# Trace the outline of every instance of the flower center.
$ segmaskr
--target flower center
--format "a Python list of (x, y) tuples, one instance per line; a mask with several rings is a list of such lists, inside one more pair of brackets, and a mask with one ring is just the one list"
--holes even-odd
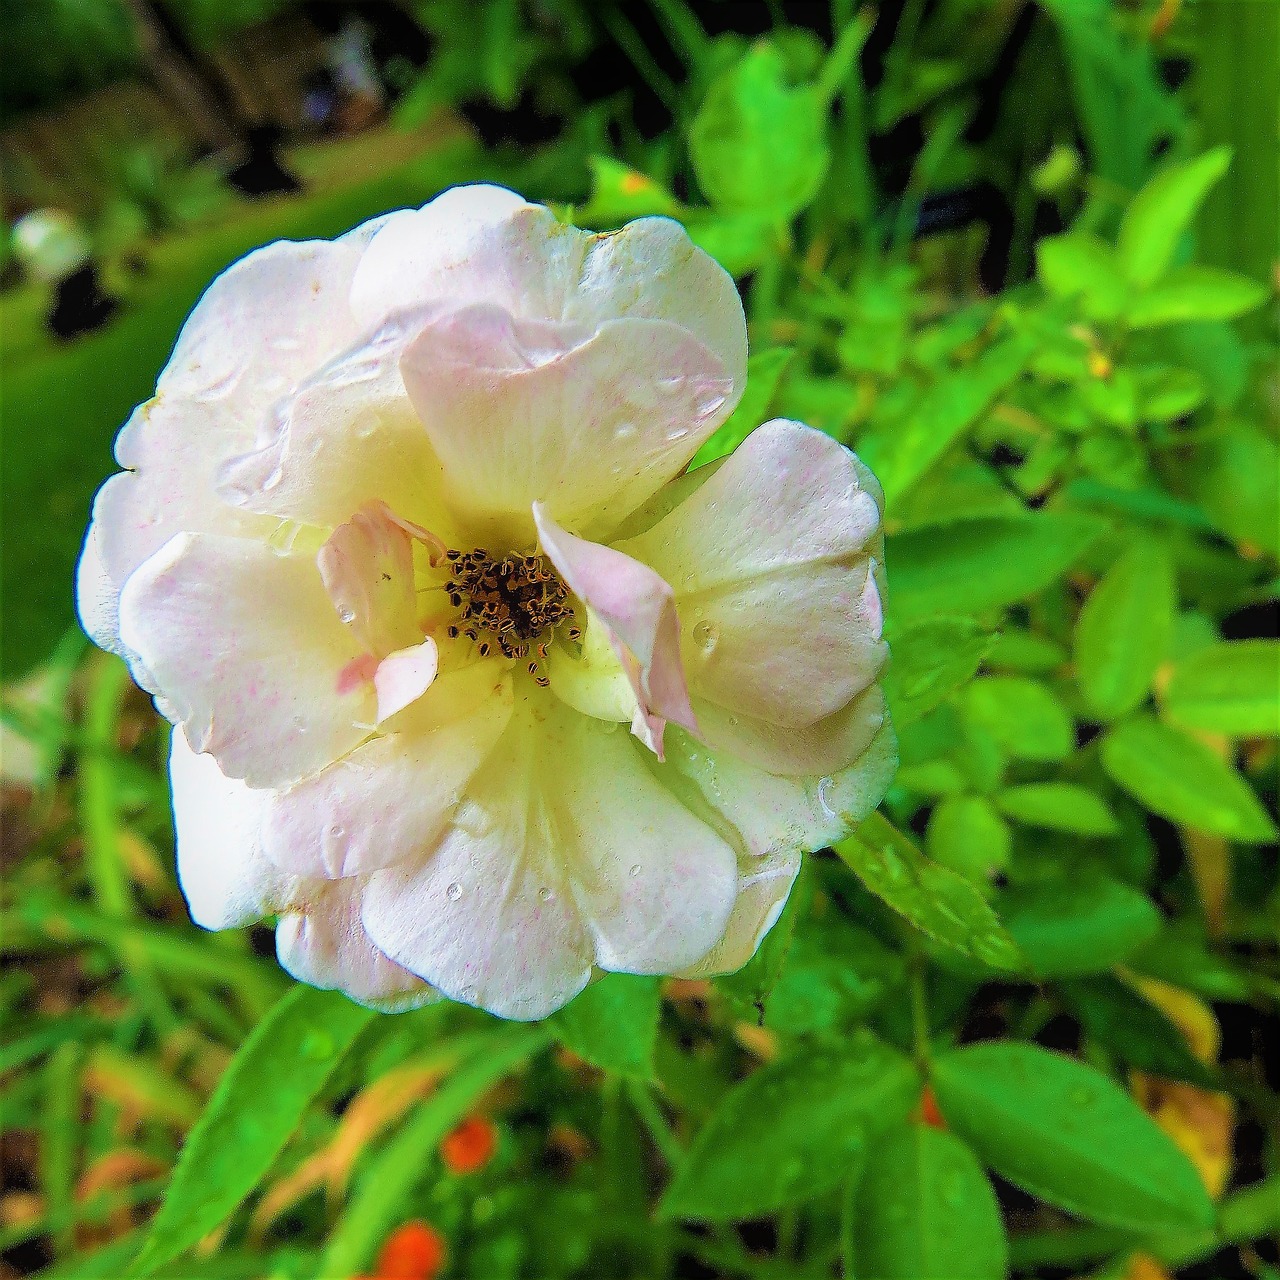
[[(565, 586), (544, 555), (508, 555), (496, 560), (483, 547), (465, 552), (452, 549), (445, 552), (452, 578), (447, 587), (450, 603), (461, 611), (459, 621), (446, 629), (450, 637), (467, 636), (484, 657), (495, 651), (510, 659), (528, 659), (532, 647), (535, 656), (527, 668), (543, 688), (549, 683), (538, 667), (538, 659), (545, 658), (556, 628), (576, 618)], [(570, 624), (566, 637), (575, 641), (581, 637), (581, 628)]]

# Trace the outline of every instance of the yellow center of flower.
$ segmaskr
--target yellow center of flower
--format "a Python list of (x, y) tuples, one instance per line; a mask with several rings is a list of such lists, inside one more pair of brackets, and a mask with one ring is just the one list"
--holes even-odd
[(450, 637), (466, 636), (484, 657), (495, 651), (510, 659), (526, 659), (533, 652), (528, 671), (543, 688), (549, 683), (538, 667), (538, 659), (546, 657), (556, 629), (567, 624), (567, 638), (576, 642), (581, 636), (565, 585), (544, 555), (507, 555), (498, 560), (482, 547), (464, 553), (451, 548), (446, 555), (452, 580), (446, 586), (451, 605), (460, 610), (459, 621), (446, 629)]

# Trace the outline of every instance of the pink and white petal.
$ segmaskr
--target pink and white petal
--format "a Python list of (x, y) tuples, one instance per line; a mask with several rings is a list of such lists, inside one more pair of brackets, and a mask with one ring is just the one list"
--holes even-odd
[(194, 753), (179, 726), (172, 735), (169, 770), (176, 835), (177, 875), (193, 921), (205, 929), (218, 930), (246, 925), (279, 908), (291, 895), (294, 878), (281, 870), (262, 852), (262, 825), (272, 793), (251, 789), (240, 781), (225, 776), (212, 756)]
[(777, 857), (793, 850), (813, 851), (843, 838), (876, 808), (887, 790), (897, 766), (896, 739), (891, 725), (885, 721), (867, 746), (848, 767), (828, 775), (777, 775), (722, 751), (709, 751), (677, 729), (668, 741), (668, 765), (696, 786), (703, 801), (728, 822), (740, 837), (744, 865), (755, 859)]
[(601, 622), (635, 694), (640, 726), (645, 732), (645, 741), (662, 758), (662, 723), (669, 719), (697, 733), (697, 724), (690, 703), (681, 661), (679, 626), (672, 590), (653, 570), (619, 551), (579, 538), (560, 527), (538, 503), (532, 508), (541, 546), (571, 590), (592, 612), (591, 625)]
[(719, 359), (683, 329), (662, 321), (631, 319), (605, 321), (596, 329), (517, 319), (493, 307), (473, 307), (430, 322), (404, 352), (402, 371), (408, 392), (447, 475), (450, 497), (471, 519), (488, 519), (515, 536), (528, 531), (528, 508), (538, 500), (560, 521), (588, 531), (608, 532), (680, 471), (727, 414), (731, 384)]
[(375, 947), (364, 930), (360, 917), (362, 882), (355, 880), (307, 882), (299, 886), (297, 909), (282, 914), (276, 929), (277, 956), (282, 967), (300, 981), (324, 990), (339, 990), (357, 1002), (390, 1013), (415, 1008), (440, 997), (417, 976), (400, 967)]
[(274, 795), (266, 819), (264, 842), (268, 855), (283, 869), (299, 876), (333, 878), (361, 875), (423, 856), (434, 846), (472, 776), (500, 739), (511, 717), (514, 700), (511, 676), (496, 662), (483, 662), (438, 676), (428, 693), (388, 726), (391, 731), (373, 738), (318, 774)]
[(879, 531), (878, 489), (864, 487), (865, 468), (848, 450), (821, 432), (789, 420), (774, 420), (756, 429), (716, 472), (681, 504), (644, 533), (617, 545), (666, 576), (684, 596), (822, 562), (849, 562), (870, 548)]
[(782, 726), (803, 727), (836, 712), (878, 677), (889, 654), (882, 635), (882, 612), (876, 583), (869, 560), (860, 559), (851, 564), (819, 563), (681, 597), (680, 606), (686, 627), (682, 634), (682, 657), (691, 688), (696, 695)]
[(381, 948), (454, 998), (484, 1007), (502, 1016), (529, 1019), (545, 1016), (571, 999), (590, 978), (594, 966), (631, 972), (667, 972), (698, 959), (722, 933), (732, 907), (736, 879), (733, 852), (657, 782), (628, 738), (548, 702), (537, 714), (522, 709), (496, 754), (477, 775), (436, 851), (415, 867), (399, 866), (371, 876), (363, 910), (366, 927)]
[(371, 501), (364, 504), (347, 522), (337, 527), (317, 554), (320, 576), (340, 619), (350, 627), (360, 647), (380, 657), (419, 641), (421, 633), (416, 624), (417, 604), (414, 575), (413, 536), (384, 503)]
[(338, 618), (311, 557), (278, 554), (262, 543), (207, 534), (178, 534), (129, 579), (121, 599), (121, 637), (126, 648), (136, 654), (142, 667), (134, 675), (162, 699), (183, 728), (194, 750), (213, 754), (224, 772), (255, 787), (281, 786), (304, 777), (345, 754), (367, 736), (376, 706), (371, 684), (359, 683), (340, 694), (343, 669), (362, 656), (358, 643)]
[(692, 701), (699, 725), (698, 737), (715, 753), (726, 752), (771, 773), (789, 776), (804, 774), (827, 776), (847, 768), (866, 750), (888, 716), (881, 687), (874, 685), (857, 695), (844, 707), (821, 720), (802, 727), (783, 726), (697, 698)]
[(694, 245), (680, 223), (664, 217), (647, 217), (629, 223), (619, 230), (591, 237), (575, 292), (569, 296), (563, 315), (566, 320), (596, 323), (616, 315), (661, 320), (681, 326), (718, 357), (733, 384), (727, 411), (732, 411), (746, 386), (747, 332), (742, 305), (733, 278), (709, 255)]
[(369, 500), (380, 499), (401, 516), (446, 535), (451, 531), (439, 527), (445, 517), (441, 468), (406, 392), (398, 363), (406, 344), (422, 329), (423, 315), (416, 312), (395, 317), (375, 332), (355, 342), (306, 378), (264, 414), (258, 439), (227, 461), (218, 475), (218, 491), (226, 502), (243, 509), (319, 526), (338, 526)]
[(747, 328), (733, 279), (707, 254), (695, 247), (680, 224), (664, 218), (640, 219), (615, 232), (593, 235), (560, 223), (548, 209), (530, 204), (504, 188), (478, 185), (451, 189), (418, 211), (398, 215), (373, 239), (353, 282), (352, 307), (365, 325), (376, 325), (399, 310), (429, 302), (446, 302), (454, 308), (489, 303), (517, 318), (580, 323), (593, 330), (604, 321), (625, 317), (661, 320), (681, 326), (719, 358), (731, 379), (730, 410), (745, 386)]
[(793, 850), (742, 862), (737, 896), (729, 921), (721, 938), (702, 959), (681, 971), (678, 977), (697, 978), (734, 972), (741, 968), (754, 956), (762, 941), (781, 915), (801, 865), (800, 855)]
[(428, 638), (420, 644), (390, 653), (379, 663), (374, 676), (374, 683), (377, 702), (377, 723), (381, 725), (417, 701), (430, 687), (438, 672), (439, 660), (437, 645), (433, 639)]

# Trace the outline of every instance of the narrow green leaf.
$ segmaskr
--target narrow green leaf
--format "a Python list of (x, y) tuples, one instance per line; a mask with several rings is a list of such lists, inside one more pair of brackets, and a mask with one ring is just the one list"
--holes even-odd
[(1095, 586), (1080, 612), (1074, 638), (1077, 678), (1086, 707), (1101, 720), (1112, 720), (1133, 710), (1145, 697), (1168, 644), (1175, 603), (1175, 590), (1172, 568), (1167, 554), (1160, 545), (1144, 540), (1131, 547)]
[(785, 347), (768, 349), (751, 354), (748, 361), (747, 384), (741, 400), (730, 416), (699, 449), (689, 466), (690, 470), (730, 454), (753, 431), (765, 421), (784, 372), (794, 350)]
[(996, 343), (968, 366), (937, 380), (903, 418), (884, 431), (867, 431), (859, 441), (859, 454), (879, 479), (890, 505), (909, 490), (980, 417), (993, 402), (1022, 372), (1035, 349), (1037, 340), (1030, 334), (1019, 333)]
[(291, 989), (255, 1028), (227, 1069), (184, 1146), (167, 1193), (135, 1268), (142, 1274), (152, 1272), (194, 1245), (237, 1207), (266, 1174), (347, 1050), (376, 1015), (336, 993), (298, 985)]
[(1280, 731), (1280, 641), (1259, 639), (1220, 643), (1201, 650), (1177, 665), (1162, 698), (1164, 709), (1170, 719), (1187, 728), (1239, 736), (1276, 736)]
[(1149, 716), (1138, 716), (1117, 726), (1102, 740), (1101, 761), (1111, 778), (1148, 808), (1175, 823), (1246, 843), (1264, 843), (1277, 838), (1275, 825), (1252, 790), (1239, 773), (1202, 742)]
[(1025, 825), (1070, 832), (1086, 836), (1108, 836), (1118, 834), (1120, 829), (1117, 819), (1105, 802), (1093, 792), (1073, 784), (1058, 782), (1022, 784), (1007, 788), (996, 796), (995, 803), (1003, 814)]
[(1259, 307), (1267, 298), (1267, 289), (1247, 276), (1217, 268), (1188, 265), (1173, 270), (1136, 298), (1128, 308), (1126, 317), (1131, 328), (1140, 329), (1190, 321), (1232, 320)]
[(989, 732), (1002, 749), (1015, 758), (1047, 762), (1065, 759), (1075, 748), (1075, 733), (1071, 718), (1054, 694), (1044, 685), (1030, 678), (1015, 676), (993, 676), (976, 681), (967, 689), (964, 706), (970, 718)]
[(1007, 1243), (1000, 1211), (990, 1183), (969, 1148), (953, 1134), (919, 1123), (900, 1126), (876, 1142), (868, 1154), (866, 1176), (861, 1180), (857, 1201), (856, 1234), (856, 1273), (860, 1280), (1002, 1280), (1007, 1271)]
[(890, 637), (891, 661), (885, 677), (885, 689), (894, 725), (900, 730), (932, 709), (973, 676), (996, 638), (972, 619), (960, 617), (939, 617), (924, 620), (896, 631)]
[(1108, 1078), (1077, 1061), (1029, 1044), (990, 1041), (947, 1053), (936, 1059), (934, 1083), (941, 1108), (950, 1126), (973, 1146), (980, 1157), (1006, 1178), (1052, 1204), (1095, 1221), (1138, 1229), (1206, 1227), (1213, 1222), (1213, 1206), (1196, 1170), (1173, 1142), (1140, 1107)]
[(949, 612), (977, 614), (1031, 597), (1059, 578), (1079, 558), (1102, 529), (1092, 519), (1052, 514), (1037, 514), (1032, 516), (965, 520), (949, 525), (942, 535), (936, 527), (903, 532), (887, 538), (887, 558), (893, 581), (892, 609), (899, 620)]
[(1158, 933), (1161, 918), (1157, 909), (1143, 893), (1090, 868), (1076, 868), (1065, 878), (1008, 889), (1000, 903), (1003, 920), (1036, 975), (1043, 978), (1069, 977), (1104, 972), (1131, 954)]
[(840, 1046), (811, 1051), (768, 1065), (726, 1094), (698, 1135), (660, 1204), (661, 1217), (722, 1221), (749, 1218), (816, 1197), (839, 1186), (864, 1143), (864, 1134), (903, 1119), (920, 1094), (920, 1080), (909, 1059), (862, 1031)]
[(925, 858), (912, 842), (877, 812), (861, 824), (856, 834), (835, 845), (835, 851), (869, 888), (926, 935), (998, 969), (1019, 969), (1022, 962), (1016, 946), (978, 891), (965, 878)]
[(1118, 257), (1127, 278), (1136, 285), (1149, 285), (1161, 276), (1170, 264), (1179, 242), (1208, 193), (1227, 171), (1231, 158), (1230, 150), (1220, 146), (1190, 161), (1169, 166), (1148, 183), (1132, 201), (1121, 222), (1117, 246)]
[(601, 1069), (644, 1080), (651, 1079), (660, 1010), (660, 994), (657, 979), (626, 974), (610, 974), (588, 987), (552, 1018), (551, 1024), (562, 1042), (575, 1053)]
[(426, 1172), (429, 1156), (448, 1132), (469, 1112), (478, 1097), (522, 1062), (549, 1044), (553, 1037), (549, 1028), (510, 1024), (495, 1032), (489, 1043), (452, 1074), (417, 1110), (377, 1156), (332, 1232), (318, 1276), (349, 1277), (368, 1264), (391, 1230), (409, 1215), (409, 1197)]

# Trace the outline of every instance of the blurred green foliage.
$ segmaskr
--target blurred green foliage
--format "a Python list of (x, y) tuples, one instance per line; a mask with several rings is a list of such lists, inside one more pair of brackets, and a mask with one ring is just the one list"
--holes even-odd
[[(1275, 1148), (1280, 919), (1275, 820), (1280, 651), (1274, 633), (1280, 530), (1275, 288), (1280, 10), (1275, 3), (909, 0), (868, 11), (715, 5), (423, 0), (412, 8), (434, 44), (423, 67), (402, 66), (388, 136), (432, 122), (411, 147), (358, 139), (292, 149), (304, 191), (252, 204), (158, 149), (121, 156), (88, 208), (119, 307), (104, 328), (61, 344), (42, 328), (48, 292), (26, 283), (0, 296), (4, 446), (5, 872), (2, 905), (5, 1124), (19, 1153), (0, 1244), (13, 1269), (59, 1276), (343, 1277), (370, 1271), (382, 1243), (406, 1219), (427, 1218), (449, 1241), (448, 1275), (462, 1277), (951, 1277), (1139, 1275), (1134, 1255), (1187, 1276), (1275, 1276), (1280, 1207)], [(882, 814), (807, 864), (786, 911), (746, 970), (708, 984), (609, 977), (539, 1028), (509, 1026), (457, 1006), (375, 1017), (331, 994), (291, 988), (248, 935), (204, 936), (188, 923), (170, 870), (164, 734), (115, 661), (86, 653), (71, 620), (71, 567), (115, 429), (151, 388), (185, 313), (217, 270), (266, 239), (334, 234), (375, 213), (479, 176), (506, 182), (593, 227), (655, 212), (676, 217), (741, 280), (753, 341), (747, 396), (695, 463), (721, 457), (769, 415), (800, 417), (859, 450), (886, 487), (891, 702), (903, 763)], [(46, 1), (0, 9), (5, 41), (24, 55), (2, 98), (7, 113), (104, 82), (137, 60), (123, 4)], [(284, 5), (165, 3), (195, 45), (212, 44)], [(478, 1173), (452, 1173), (437, 1154), (442, 1137), (478, 1110), (498, 1125), (497, 1154)], [(487, 144), (438, 125), (440, 109), (469, 111), (496, 135)], [(549, 125), (536, 147), (499, 138), (531, 113)], [(584, 92), (592, 60), (615, 77), (603, 99)]]

